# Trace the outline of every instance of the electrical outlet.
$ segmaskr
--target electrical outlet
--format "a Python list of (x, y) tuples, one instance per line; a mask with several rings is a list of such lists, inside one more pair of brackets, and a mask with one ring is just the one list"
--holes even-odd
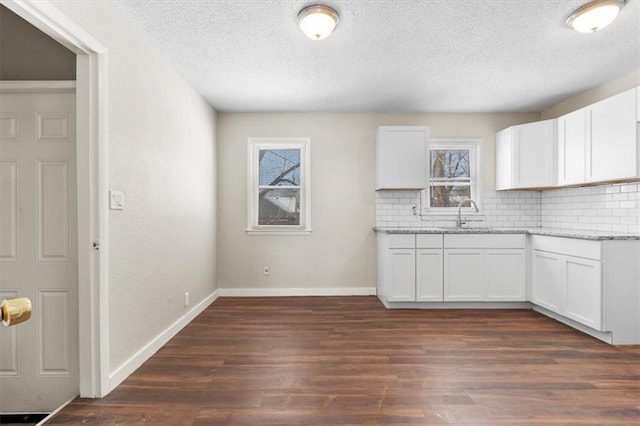
[(270, 275), (270, 267), (268, 265), (264, 265), (263, 268), (263, 275), (268, 276)]
[(189, 297), (189, 293), (188, 291), (184, 293), (184, 307), (186, 307), (188, 306), (190, 302)]

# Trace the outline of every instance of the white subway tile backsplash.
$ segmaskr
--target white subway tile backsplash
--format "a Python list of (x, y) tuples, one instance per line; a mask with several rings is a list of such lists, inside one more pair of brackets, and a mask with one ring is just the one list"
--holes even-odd
[[(469, 215), (467, 219), (477, 225), (503, 227), (543, 227), (611, 231), (635, 233), (640, 232), (640, 184), (636, 183), (617, 184), (543, 191), (508, 191), (504, 192), (484, 191), (480, 216)], [(376, 226), (387, 227), (431, 227), (454, 226), (456, 216), (448, 215), (413, 215), (413, 206), (420, 208), (420, 191), (377, 191), (376, 196)]]

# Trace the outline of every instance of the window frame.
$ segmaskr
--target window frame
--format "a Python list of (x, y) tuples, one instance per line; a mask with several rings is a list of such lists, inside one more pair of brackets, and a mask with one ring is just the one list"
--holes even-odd
[(462, 211), (465, 215), (472, 214), (482, 214), (482, 139), (478, 138), (431, 138), (429, 142), (427, 169), (429, 169), (429, 187), (421, 191), (421, 196), (422, 214), (431, 215), (457, 215), (458, 211), (458, 207), (430, 207), (432, 182), (431, 173), (431, 150), (448, 149), (452, 150), (461, 149), (470, 149), (469, 161), (470, 171), (470, 197), (478, 206), (480, 212), (476, 213), (471, 206), (465, 205), (462, 207)]
[[(247, 172), (248, 197), (247, 206), (247, 234), (252, 235), (311, 235), (310, 168), (310, 138), (306, 137), (249, 137), (247, 148), (248, 155)], [(300, 225), (258, 225), (258, 217), (260, 184), (259, 179), (259, 152), (266, 149), (271, 150), (289, 149), (300, 150), (300, 185), (294, 187), (300, 190)], [(284, 189), (289, 186), (280, 186)]]

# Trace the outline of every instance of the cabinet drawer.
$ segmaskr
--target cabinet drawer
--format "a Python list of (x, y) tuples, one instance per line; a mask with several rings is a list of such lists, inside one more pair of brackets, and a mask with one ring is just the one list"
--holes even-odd
[(444, 248), (525, 248), (526, 242), (526, 236), (523, 234), (444, 234)]
[(389, 248), (416, 248), (416, 234), (389, 234)]
[(601, 242), (595, 241), (568, 238), (543, 236), (534, 235), (532, 238), (532, 249), (537, 250), (561, 254), (590, 259), (601, 260)]
[(420, 249), (421, 248), (443, 248), (443, 234), (416, 234), (416, 247)]

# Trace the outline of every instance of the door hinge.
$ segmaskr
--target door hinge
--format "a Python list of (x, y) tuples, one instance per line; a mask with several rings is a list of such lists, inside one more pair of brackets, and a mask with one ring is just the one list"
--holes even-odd
[(99, 250), (100, 246), (100, 242), (99, 240), (95, 240), (92, 244), (92, 246), (95, 250)]

